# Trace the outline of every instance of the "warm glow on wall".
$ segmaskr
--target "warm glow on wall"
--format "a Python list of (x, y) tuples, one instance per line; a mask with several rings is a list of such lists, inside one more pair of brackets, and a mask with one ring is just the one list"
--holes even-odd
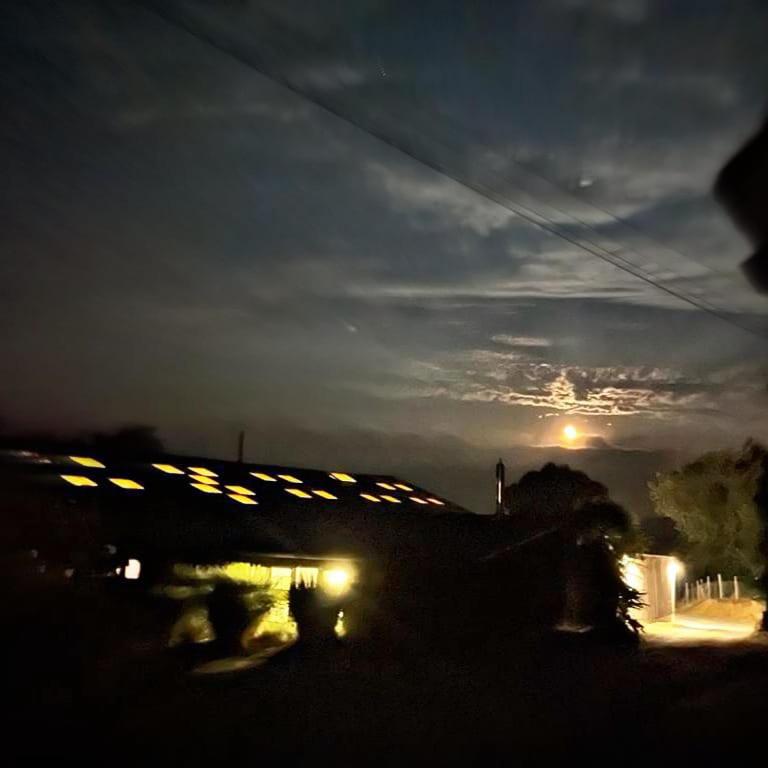
[(143, 490), (143, 486), (137, 482), (126, 478), (114, 478), (110, 477), (109, 479), (111, 483), (123, 489), (130, 490)]
[(187, 469), (196, 475), (200, 475), (208, 477), (217, 477), (217, 473), (214, 472), (203, 467), (195, 467), (191, 466)]
[(354, 483), (357, 481), (350, 475), (345, 473), (337, 472), (333, 472), (335, 473), (330, 473), (330, 477), (339, 481), (347, 483)]
[(201, 491), (207, 493), (216, 494), (220, 494), (223, 492), (217, 487), (212, 485), (208, 485), (200, 483), (191, 483), (191, 486)]
[(276, 482), (276, 478), (273, 477), (265, 473), (259, 472), (250, 472), (251, 475), (263, 481), (270, 482)]
[(101, 462), (95, 459), (87, 457), (73, 456), (69, 456), (70, 460), (83, 466), (94, 468), (105, 468), (105, 465)]
[(72, 485), (82, 487), (93, 487), (98, 486), (96, 482), (89, 478), (84, 476), (70, 475), (66, 475), (62, 474), (61, 478)]
[(176, 467), (172, 465), (166, 464), (152, 464), (153, 467), (165, 473), (170, 474), (184, 474), (184, 472)]
[(335, 500), (338, 498), (329, 492), (324, 490), (313, 490), (312, 493), (319, 497), (330, 500)]
[(294, 488), (285, 488), (284, 490), (289, 493), (299, 498), (306, 499), (310, 499), (311, 495), (303, 490)]

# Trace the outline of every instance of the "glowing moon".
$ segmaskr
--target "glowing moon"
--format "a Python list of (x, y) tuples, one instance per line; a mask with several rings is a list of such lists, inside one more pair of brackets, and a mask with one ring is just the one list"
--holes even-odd
[(563, 431), (563, 435), (566, 441), (573, 442), (579, 435), (579, 433), (575, 426), (569, 424), (564, 427)]

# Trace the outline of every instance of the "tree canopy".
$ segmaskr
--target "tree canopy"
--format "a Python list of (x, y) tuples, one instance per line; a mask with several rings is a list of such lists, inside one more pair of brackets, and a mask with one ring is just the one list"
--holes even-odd
[(582, 471), (575, 470), (566, 465), (548, 463), (540, 470), (527, 472), (519, 481), (508, 486), (504, 492), (505, 504), (511, 515), (526, 518), (542, 529), (552, 527), (570, 530), (575, 535), (596, 535), (626, 538), (633, 531), (630, 516), (622, 507), (611, 500), (606, 486), (592, 479)]
[(738, 451), (723, 450), (705, 454), (678, 470), (659, 473), (649, 483), (650, 495), (657, 515), (671, 517), (686, 540), (688, 549), (686, 556), (698, 573), (721, 573), (725, 576), (737, 575), (750, 579), (758, 577), (762, 570), (762, 560), (759, 551), (761, 524), (755, 497), (763, 470), (763, 461), (767, 454), (765, 448), (754, 442), (748, 442)]

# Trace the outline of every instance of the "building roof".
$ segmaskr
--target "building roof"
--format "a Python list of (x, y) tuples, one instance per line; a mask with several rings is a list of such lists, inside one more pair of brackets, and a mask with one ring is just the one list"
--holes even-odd
[(208, 553), (252, 550), (290, 553), (356, 555), (398, 542), (434, 517), (475, 516), (450, 501), (411, 482), (392, 476), (222, 461), (196, 457), (167, 455), (144, 461), (89, 454), (58, 455), (28, 450), (0, 451), (0, 466), (5, 476), (56, 499), (97, 506), (101, 516), (108, 519), (112, 537), (137, 548)]
[(175, 455), (144, 461), (117, 459), (94, 455), (49, 455), (26, 450), (0, 452), (0, 463), (15, 465), (37, 480), (67, 493), (80, 492), (92, 494), (133, 497), (158, 495), (225, 505), (249, 507), (253, 514), (265, 508), (278, 508), (288, 511), (296, 507), (331, 510), (338, 505), (381, 508), (399, 512), (467, 512), (456, 504), (411, 482), (390, 475), (353, 473), (283, 466), (243, 463)]

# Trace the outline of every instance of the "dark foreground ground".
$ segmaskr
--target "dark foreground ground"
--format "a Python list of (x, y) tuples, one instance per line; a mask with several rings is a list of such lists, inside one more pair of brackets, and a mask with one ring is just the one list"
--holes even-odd
[(462, 763), (478, 758), (498, 762), (552, 756), (567, 760), (600, 758), (627, 764), (683, 757), (710, 763), (717, 757), (737, 758), (761, 749), (768, 693), (768, 643), (757, 641), (694, 646), (644, 644), (637, 650), (623, 651), (587, 646), (573, 636), (547, 640), (516, 650), (491, 642), (457, 653), (413, 653), (397, 661), (345, 646), (302, 652), (294, 649), (278, 655), (262, 666), (236, 673), (190, 675), (176, 657), (160, 655), (88, 671), (77, 684), (64, 688), (36, 678), (33, 668), (23, 675), (28, 685), (13, 694), (13, 712), (32, 730), (14, 728), (27, 758), (44, 756), (110, 763), (220, 764), (227, 760), (286, 760), (317, 763), (337, 759), (359, 759), (367, 764)]

